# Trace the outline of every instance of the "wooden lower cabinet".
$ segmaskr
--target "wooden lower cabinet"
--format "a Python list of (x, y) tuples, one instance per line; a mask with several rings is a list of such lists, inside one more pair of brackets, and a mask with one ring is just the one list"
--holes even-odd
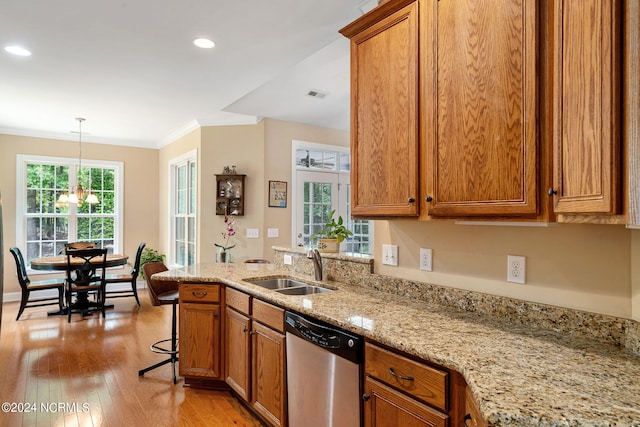
[(265, 421), (274, 426), (286, 426), (287, 411), (286, 400), (286, 371), (284, 321), (284, 310), (231, 288), (227, 288), (226, 293), (225, 338), (226, 360), (226, 383)]
[(251, 370), (250, 351), (251, 337), (250, 330), (251, 326), (249, 317), (227, 306), (226, 315), (226, 338), (225, 342), (226, 354), (226, 382), (244, 401), (249, 401), (250, 397), (250, 377)]
[(285, 335), (254, 321), (252, 328), (252, 396), (251, 403), (253, 408), (268, 421), (273, 425), (278, 426), (285, 425), (286, 411), (286, 396)]
[(444, 427), (448, 426), (448, 416), (393, 389), (367, 376), (365, 380), (364, 427)]
[(179, 375), (185, 377), (185, 383), (189, 383), (191, 378), (209, 380), (222, 380), (221, 361), (221, 308), (219, 302), (219, 296), (221, 289), (219, 285), (205, 285), (183, 284), (180, 289), (179, 344)]

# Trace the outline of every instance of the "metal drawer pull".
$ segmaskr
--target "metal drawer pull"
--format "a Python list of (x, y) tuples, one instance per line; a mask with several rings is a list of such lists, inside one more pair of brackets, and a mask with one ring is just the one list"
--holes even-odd
[(201, 292), (192, 291), (192, 295), (197, 298), (204, 298), (208, 293), (209, 292), (199, 291)]
[(393, 376), (399, 379), (410, 381), (414, 381), (414, 377), (412, 376), (407, 376), (401, 375), (396, 373), (393, 368), (390, 367), (389, 369), (389, 373)]
[(464, 427), (469, 427), (469, 425), (467, 423), (468, 420), (472, 420), (472, 416), (470, 414), (466, 414), (463, 419)]

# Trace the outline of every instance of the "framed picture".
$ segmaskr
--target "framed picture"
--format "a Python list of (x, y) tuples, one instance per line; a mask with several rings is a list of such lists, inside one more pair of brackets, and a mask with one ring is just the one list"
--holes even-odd
[(287, 182), (279, 181), (269, 181), (269, 207), (286, 208), (287, 204)]

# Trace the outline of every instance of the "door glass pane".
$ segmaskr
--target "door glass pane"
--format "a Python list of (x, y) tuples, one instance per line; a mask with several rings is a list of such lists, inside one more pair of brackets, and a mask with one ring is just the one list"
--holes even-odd
[(304, 207), (305, 216), (303, 220), (303, 241), (306, 246), (315, 242), (310, 241), (310, 236), (324, 227), (324, 225), (328, 220), (328, 215), (332, 209), (331, 196), (332, 198), (332, 183), (304, 182), (305, 189), (304, 194), (305, 194)]

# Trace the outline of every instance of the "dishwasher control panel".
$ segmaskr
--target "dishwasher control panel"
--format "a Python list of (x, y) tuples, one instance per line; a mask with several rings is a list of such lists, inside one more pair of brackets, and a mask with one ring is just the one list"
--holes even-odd
[(363, 350), (363, 338), (357, 335), (321, 321), (309, 318), (293, 312), (285, 312), (285, 323), (286, 331), (295, 335), (307, 341), (357, 363), (361, 363)]

